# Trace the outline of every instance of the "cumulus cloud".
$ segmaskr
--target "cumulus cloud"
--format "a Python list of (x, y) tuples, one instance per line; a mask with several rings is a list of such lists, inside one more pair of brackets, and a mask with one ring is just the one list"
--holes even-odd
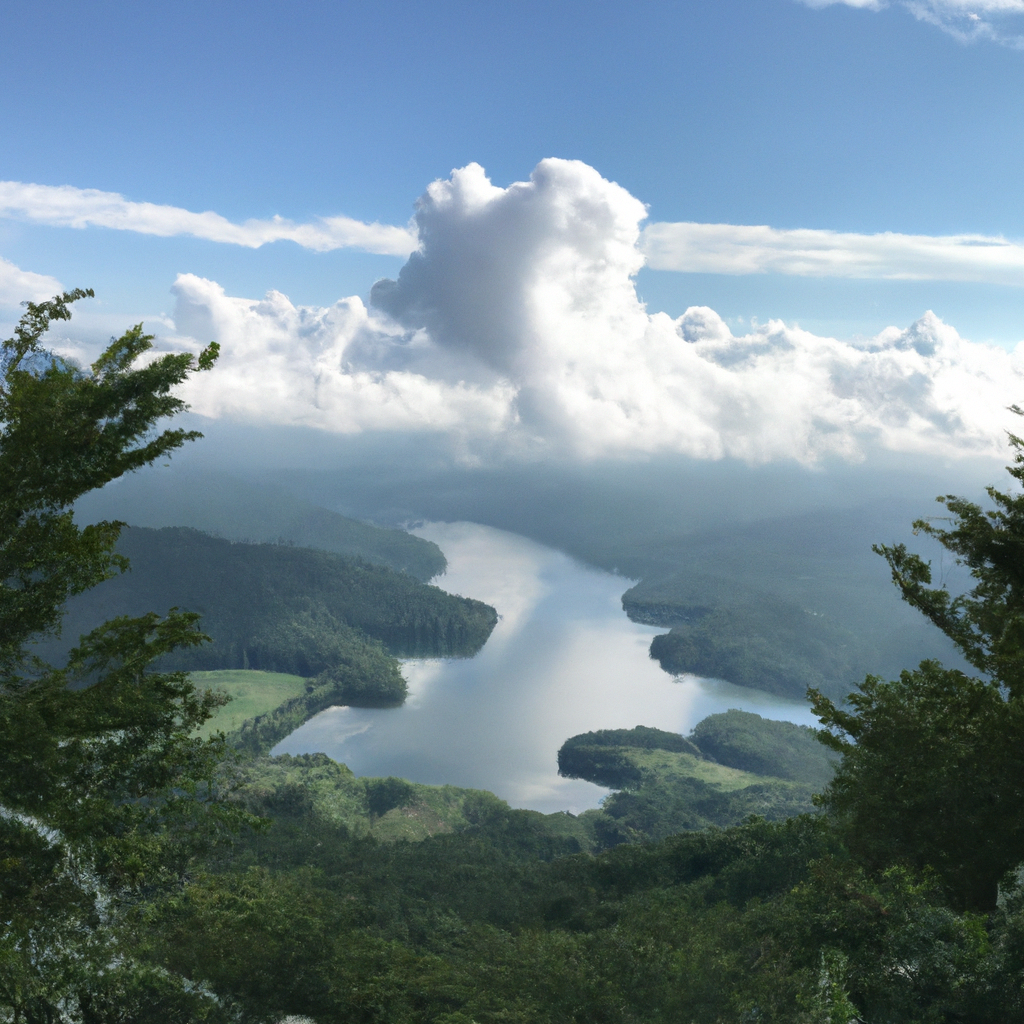
[(49, 298), (62, 291), (62, 286), (55, 278), (24, 270), (0, 257), (0, 307), (15, 307), (23, 301), (39, 301)]
[(1024, 245), (998, 237), (978, 235), (934, 236), (882, 233), (869, 235), (810, 229), (780, 230), (765, 226), (687, 223), (652, 223), (642, 233), (642, 247), (651, 268), (676, 271), (731, 274), (776, 273), (787, 275), (916, 280), (951, 280), (1024, 285)]
[(891, 328), (866, 344), (824, 338), (775, 321), (737, 338), (709, 307), (692, 307), (679, 319), (648, 311), (635, 292), (634, 279), (643, 262), (640, 227), (646, 211), (640, 201), (581, 162), (542, 160), (528, 181), (496, 188), (476, 164), (432, 184), (418, 203), (416, 218), (421, 243), (396, 280), (377, 283), (368, 308), (359, 298), (345, 298), (328, 309), (297, 307), (276, 292), (259, 301), (228, 297), (216, 283), (185, 275), (177, 280), (175, 326), (187, 345), (217, 339), (225, 350), (216, 372), (198, 377), (189, 396), (197, 412), (351, 432), (364, 430), (443, 431), (459, 438), (465, 452), (501, 449), (511, 456), (633, 457), (672, 451), (702, 458), (795, 459), (809, 463), (829, 455), (858, 460), (873, 448), (934, 455), (1001, 454), (1012, 418), (1005, 407), (1024, 398), (1024, 354), (968, 342), (930, 312), (906, 330)]
[[(410, 256), (397, 281), (378, 281), (371, 293), (371, 303), (411, 329), (426, 328), (435, 343), (451, 351), (471, 354), (493, 369), (525, 382), (554, 362), (572, 361), (581, 347), (604, 343), (603, 331), (620, 323), (626, 334), (643, 313), (631, 279), (644, 263), (638, 248), (639, 222), (647, 216), (644, 206), (621, 187), (603, 179), (595, 169), (576, 161), (544, 160), (527, 181), (503, 189), (493, 186), (477, 163), (455, 171), (448, 181), (435, 181), (418, 204), (416, 217), (422, 249)], [(587, 322), (603, 325), (599, 333), (585, 331)]]
[(250, 219), (241, 224), (234, 223), (212, 211), (197, 213), (173, 206), (128, 201), (120, 194), (68, 186), (49, 186), (6, 181), (0, 183), (0, 215), (51, 225), (83, 228), (92, 226), (131, 231), (164, 237), (188, 235), (212, 241), (256, 248), (273, 241), (289, 240), (314, 251), (322, 252), (343, 248), (356, 248), (376, 254), (406, 256), (417, 247), (415, 234), (406, 228), (376, 223), (368, 224), (341, 216), (321, 218), (311, 223), (298, 223), (276, 216), (269, 220)]
[(186, 394), (195, 411), (208, 416), (307, 426), (345, 434), (367, 430), (477, 432), (484, 436), (497, 434), (507, 426), (512, 397), (508, 386), (481, 388), (460, 382), (450, 384), (405, 370), (358, 367), (349, 356), (364, 343), (373, 351), (411, 344), (396, 326), (373, 316), (358, 297), (345, 298), (327, 308), (296, 307), (282, 293), (270, 291), (261, 301), (228, 297), (218, 284), (192, 275), (180, 275), (174, 285), (176, 340), (197, 351), (208, 340), (218, 340), (223, 350), (216, 372), (193, 377)]
[[(1024, 50), (1024, 0), (896, 0), (897, 4), (905, 8), (919, 20), (934, 25), (964, 43), (986, 40)], [(888, 0), (801, 0), (809, 7), (822, 8), (839, 4), (877, 11), (890, 5)]]

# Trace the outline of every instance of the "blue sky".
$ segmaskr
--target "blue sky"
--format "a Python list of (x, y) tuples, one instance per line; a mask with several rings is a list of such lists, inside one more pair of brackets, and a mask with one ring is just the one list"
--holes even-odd
[[(838, 4), (818, 11), (790, 0), (718, 0), (714, 3), (519, 2), (513, 3), (94, 4), (12, 3), (5, 5), (0, 125), (0, 176), (6, 179), (120, 192), (131, 199), (217, 212), (235, 220), (279, 214), (298, 220), (339, 213), (363, 220), (404, 223), (427, 182), (471, 161), (480, 162), (499, 185), (523, 179), (545, 155), (582, 159), (649, 205), (652, 218), (874, 232), (1001, 234), (1024, 239), (1019, 169), (1024, 165), (1024, 53), (990, 43), (962, 44), (895, 5), (878, 13)], [(65, 281), (88, 280), (128, 298), (136, 288), (152, 304), (179, 270), (205, 271), (256, 294), (277, 286), (299, 301), (330, 302), (393, 270), (387, 262), (340, 253), (323, 258), (278, 242), (279, 252), (209, 252), (218, 247), (74, 237), (7, 224), (0, 227), (0, 255)], [(651, 273), (641, 292), (674, 313), (708, 296), (723, 313), (827, 322), (834, 304), (838, 320), (884, 325), (948, 304), (948, 318), (969, 335), (1015, 341), (1024, 336), (1024, 309), (1018, 289), (882, 288), (871, 297), (858, 285), (738, 279), (682, 280)]]
[[(336, 216), (404, 228), (427, 184), (475, 161), (502, 188), (526, 179), (544, 157), (581, 161), (646, 205), (649, 224), (766, 225), (782, 233), (744, 274), (735, 247), (754, 244), (747, 235), (729, 235), (725, 262), (706, 264), (686, 234), (687, 257), (664, 258), (682, 269), (640, 269), (633, 279), (648, 310), (678, 317), (690, 306), (711, 306), (738, 335), (773, 318), (839, 339), (873, 336), (890, 324), (905, 330), (929, 308), (966, 338), (1010, 348), (1024, 337), (1024, 249), (1012, 245), (994, 271), (939, 252), (922, 258), (846, 235), (980, 236), (1024, 243), (1020, 180), (1024, 154), (1024, 0), (843, 0), (720, 0), (709, 2), (507, 2), (70, 4), (9, 0), (4, 12), (0, 92), (0, 181), (117, 193), (128, 201), (217, 214), (234, 224), (279, 216), (301, 225)], [(227, 295), (257, 299), (274, 288), (299, 305), (326, 307), (345, 296), (367, 297), (375, 279), (398, 277), (406, 256), (344, 247), (319, 252), (284, 239), (253, 247), (179, 234), (168, 237), (101, 226), (70, 227), (37, 206), (31, 212), (17, 196), (0, 214), (0, 258), (23, 272), (96, 288), (100, 298), (82, 322), (104, 329), (117, 320), (171, 314), (177, 274), (217, 281)], [(778, 254), (799, 229), (839, 233), (813, 245), (869, 248), (868, 270), (814, 262), (810, 272)], [(909, 258), (914, 281), (900, 279)]]

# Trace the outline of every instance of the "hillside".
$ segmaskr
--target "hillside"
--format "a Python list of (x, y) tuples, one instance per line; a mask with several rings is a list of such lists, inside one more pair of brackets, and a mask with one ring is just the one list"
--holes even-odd
[(731, 709), (726, 712), (709, 716), (695, 726), (689, 737), (703, 756), (734, 768), (813, 786), (819, 792), (831, 780), (837, 754), (817, 740), (815, 730), (789, 722), (766, 719), (753, 713)]
[(192, 671), (260, 670), (304, 679), (301, 688), (287, 682), (259, 696), (259, 714), (248, 714), (241, 745), (255, 753), (266, 751), (314, 714), (336, 703), (368, 707), (400, 706), (408, 692), (396, 656), (462, 657), (472, 655), (484, 644), (498, 618), (494, 610), (481, 602), (454, 596), (395, 570), (326, 552), (283, 545), (234, 543), (186, 528), (148, 529), (137, 527), (124, 530), (117, 549), (131, 560), (131, 569), (68, 602), (61, 639), (37, 645), (37, 653), (45, 658), (58, 658), (84, 634), (110, 618), (179, 609), (201, 614), (200, 627), (212, 640), (198, 647), (180, 649), (162, 660), (162, 668)]
[(838, 698), (844, 697), (871, 668), (871, 653), (864, 641), (831, 617), (812, 612), (769, 593), (748, 592), (728, 581), (689, 573), (679, 573), (634, 585), (622, 595), (622, 606), (632, 621), (671, 627), (669, 632), (652, 638), (650, 653), (666, 672), (724, 679), (732, 683), (802, 700), (810, 687)]
[(182, 527), (153, 530), (136, 527), (124, 530), (117, 549), (131, 560), (131, 569), (69, 602), (63, 630), (68, 640), (110, 617), (178, 607), (202, 614), (202, 628), (213, 640), (200, 648), (176, 653), (168, 662), (172, 667), (199, 670), (251, 668), (313, 676), (334, 664), (337, 646), (371, 638), (392, 656), (471, 656), (484, 644), (496, 620), (496, 612), (484, 603), (451, 595), (394, 570), (321, 551), (284, 545), (233, 543)]

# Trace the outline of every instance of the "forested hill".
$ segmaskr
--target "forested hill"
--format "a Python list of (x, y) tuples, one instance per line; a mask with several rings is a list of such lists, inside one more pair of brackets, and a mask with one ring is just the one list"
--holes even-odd
[(755, 814), (774, 821), (813, 810), (812, 796), (826, 786), (832, 776), (837, 755), (818, 742), (812, 729), (787, 722), (769, 720), (752, 713), (732, 710), (703, 719), (688, 737), (648, 727), (596, 731), (570, 737), (558, 752), (559, 775), (582, 779), (619, 791), (604, 800), (600, 812), (586, 812), (598, 846), (610, 847), (625, 842), (658, 840), (681, 831), (735, 825)]
[(131, 570), (70, 601), (63, 629), (66, 642), (114, 615), (163, 612), (172, 607), (202, 613), (201, 627), (214, 642), (173, 655), (173, 667), (195, 669), (256, 668), (312, 676), (334, 665), (339, 644), (344, 648), (358, 635), (379, 641), (392, 656), (467, 656), (476, 653), (488, 637), (497, 619), (495, 610), (479, 601), (454, 596), (392, 569), (322, 551), (285, 545), (232, 543), (188, 528), (147, 529), (135, 527), (124, 530), (117, 549), (130, 559)]
[(747, 590), (734, 582), (690, 573), (677, 573), (637, 584), (622, 595), (622, 606), (632, 621), (671, 627), (669, 632), (653, 638), (649, 652), (667, 672), (715, 678), (796, 699), (802, 699), (810, 687), (842, 699), (874, 667), (872, 646), (832, 617), (811, 611), (768, 592)]
[(175, 466), (169, 471), (139, 473), (81, 499), (75, 508), (81, 520), (117, 519), (150, 529), (184, 525), (233, 540), (260, 543), (286, 542), (358, 558), (405, 572), (424, 582), (446, 571), (446, 559), (437, 544), (401, 530), (376, 526), (305, 501), (267, 482), (245, 482), (221, 473), (215, 474)]

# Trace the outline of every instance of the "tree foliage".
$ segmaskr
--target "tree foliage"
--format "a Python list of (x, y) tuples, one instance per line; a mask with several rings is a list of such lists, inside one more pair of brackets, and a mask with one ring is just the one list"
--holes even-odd
[(170, 453), (200, 435), (180, 429), (156, 430), (158, 422), (186, 408), (174, 390), (192, 371), (209, 369), (218, 355), (214, 344), (199, 354), (149, 355), (153, 340), (137, 325), (112, 342), (91, 367), (83, 368), (42, 348), (42, 337), (52, 322), (70, 319), (70, 304), (93, 293), (77, 289), (44, 303), (29, 303), (15, 333), (0, 349), (0, 854), (3, 882), (0, 892), (0, 999), (18, 1015), (51, 1019), (69, 990), (85, 993), (87, 982), (123, 960), (112, 944), (119, 907), (174, 876), (213, 820), (239, 817), (214, 799), (211, 786), (222, 745), (191, 738), (192, 729), (207, 719), (219, 698), (195, 692), (184, 672), (151, 672), (150, 665), (177, 648), (202, 642), (195, 615), (174, 612), (115, 618), (81, 637), (62, 666), (47, 665), (33, 651), (32, 641), (59, 631), (64, 601), (124, 569), (128, 563), (113, 549), (122, 523), (75, 524), (72, 504), (83, 494)]
[[(1024, 699), (1024, 494), (1010, 494), (990, 485), (986, 490), (994, 507), (986, 509), (964, 498), (948, 495), (937, 498), (949, 513), (950, 529), (923, 518), (914, 522), (915, 531), (932, 537), (955, 556), (957, 564), (967, 567), (976, 584), (969, 592), (953, 596), (945, 586), (933, 587), (930, 564), (917, 555), (907, 551), (905, 545), (878, 546), (874, 549), (885, 557), (904, 599), (924, 614), (953, 641), (971, 665), (1006, 689), (1010, 698)], [(1008, 437), (1015, 455), (1007, 473), (1019, 484), (1024, 484), (1024, 440), (1012, 434)], [(1015, 405), (1011, 411), (1024, 416), (1024, 411)]]
[(870, 874), (846, 855), (826, 817), (806, 815), (777, 823), (752, 820), (739, 827), (691, 832), (646, 845), (620, 845), (595, 857), (573, 854), (539, 835), (528, 812), (506, 810), (469, 829), (415, 843), (384, 844), (331, 829), (314, 814), (292, 819), (285, 843), (277, 827), (236, 847), (231, 869), (196, 872), (189, 886), (154, 909), (150, 949), (159, 962), (235, 1001), (251, 1016), (305, 1014), (319, 1020), (468, 1024), (606, 1022), (610, 1024), (721, 1024), (745, 1021), (792, 1024), (861, 1019), (884, 1024), (974, 1024), (1020, 1019), (1020, 912), (1015, 897), (990, 922), (945, 907), (935, 883), (900, 868)]
[[(873, 868), (897, 862), (936, 872), (955, 906), (992, 910), (1001, 878), (1024, 859), (1024, 830), (1019, 811), (1024, 793), (1024, 495), (988, 487), (991, 509), (951, 494), (937, 499), (949, 511), (948, 526), (922, 519), (914, 523), (915, 531), (933, 538), (969, 571), (975, 586), (960, 595), (934, 583), (930, 564), (901, 544), (874, 548), (886, 559), (904, 599), (926, 616), (953, 641), (979, 675), (973, 678), (929, 660), (890, 683), (870, 676), (843, 709), (813, 690), (815, 710), (824, 725), (823, 740), (844, 756), (823, 802), (842, 825), (851, 848)], [(1015, 463), (1007, 469), (1015, 482), (1024, 483), (1024, 440), (1010, 434)]]
[(42, 303), (29, 303), (13, 337), (3, 342), (0, 370), (0, 670), (11, 671), (22, 661), (24, 643), (33, 635), (56, 628), (65, 599), (98, 583), (126, 565), (112, 550), (121, 523), (104, 522), (78, 529), (70, 508), (80, 496), (165, 455), (201, 435), (173, 428), (154, 434), (155, 423), (184, 409), (184, 402), (171, 392), (193, 369), (209, 369), (218, 354), (214, 343), (197, 358), (189, 354), (169, 354), (136, 367), (137, 360), (152, 347), (152, 337), (144, 334), (140, 323), (112, 342), (88, 372), (40, 347), (41, 338), (53, 321), (70, 319), (69, 304), (94, 293), (78, 289)]

